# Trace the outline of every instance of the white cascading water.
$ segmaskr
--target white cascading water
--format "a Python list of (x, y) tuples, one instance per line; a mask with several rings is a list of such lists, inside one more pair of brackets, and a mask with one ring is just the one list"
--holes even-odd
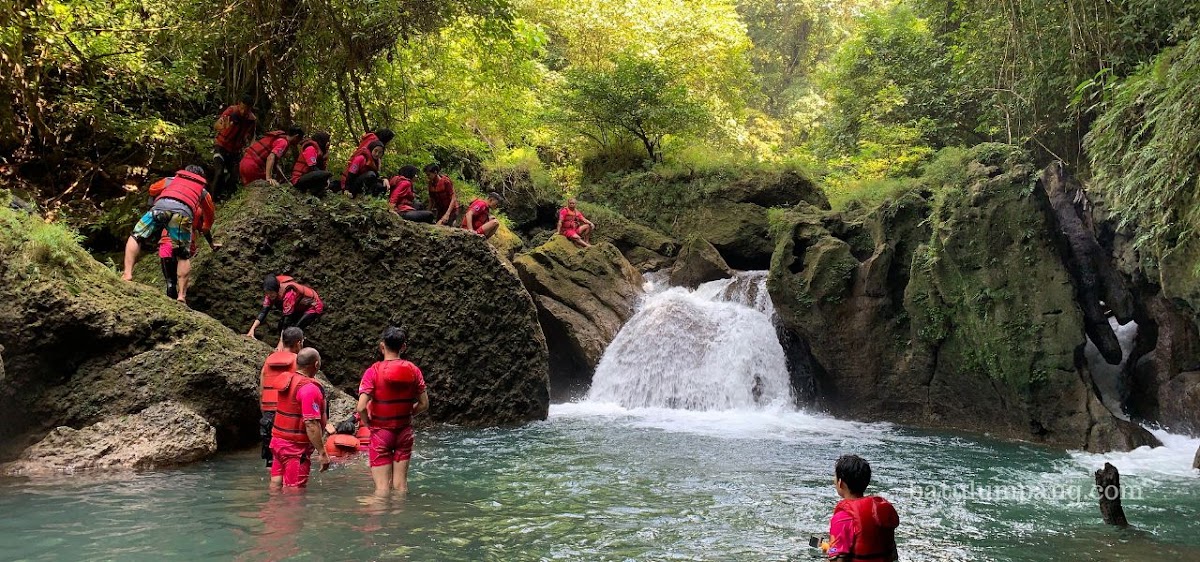
[(692, 291), (680, 287), (660, 288), (653, 283), (635, 315), (627, 322), (608, 347), (596, 369), (587, 398), (589, 402), (614, 403), (626, 408), (664, 408), (705, 411), (791, 407), (793, 403), (791, 387), (785, 356), (772, 323), (773, 307), (766, 291), (766, 272), (742, 272), (734, 278), (707, 283)]

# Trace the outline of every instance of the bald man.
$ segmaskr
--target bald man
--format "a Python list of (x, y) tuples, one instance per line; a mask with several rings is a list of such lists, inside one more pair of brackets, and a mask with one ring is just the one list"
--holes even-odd
[(315, 452), (322, 472), (328, 469), (330, 460), (324, 449), (325, 431), (327, 419), (323, 389), (314, 378), (321, 366), (321, 357), (315, 348), (305, 347), (296, 354), (296, 371), (286, 374), (278, 392), (278, 398), (270, 448), (272, 453), (271, 478), (271, 488), (306, 488), (311, 468), (311, 457)]

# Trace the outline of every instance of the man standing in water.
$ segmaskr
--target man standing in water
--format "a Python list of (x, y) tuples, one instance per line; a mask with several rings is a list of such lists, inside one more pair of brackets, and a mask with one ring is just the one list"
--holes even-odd
[(324, 449), (324, 433), (327, 419), (323, 389), (314, 378), (320, 368), (321, 360), (319, 353), (314, 348), (302, 348), (296, 358), (297, 371), (287, 374), (280, 383), (276, 415), (272, 431), (271, 450), (272, 454), (271, 479), (271, 489), (306, 487), (311, 469), (311, 457), (315, 452), (322, 472), (328, 469), (330, 460)]
[(272, 467), (273, 457), (270, 447), (280, 390), (288, 379), (288, 375), (299, 370), (296, 362), (297, 354), (303, 348), (304, 336), (302, 329), (293, 326), (284, 329), (281, 334), (280, 347), (267, 358), (262, 368), (260, 378), (260, 407), (262, 415), (260, 422), (260, 436), (262, 440), (262, 457), (266, 462), (267, 467)]
[(390, 326), (383, 331), (379, 345), (384, 360), (374, 364), (365, 371), (360, 384), (357, 413), (370, 429), (369, 456), (370, 469), (377, 496), (386, 496), (391, 489), (402, 494), (407, 492), (407, 478), (413, 443), (412, 417), (425, 411), (430, 407), (423, 376), (418, 366), (400, 357), (407, 349), (406, 334), (401, 328)]
[(895, 531), (899, 524), (898, 514), (888, 501), (878, 496), (863, 496), (871, 478), (871, 469), (869, 463), (856, 455), (842, 455), (835, 464), (835, 488), (842, 499), (836, 506), (830, 524), (830, 537), (827, 552), (829, 559), (847, 562), (863, 560), (882, 562), (890, 562), (898, 560)]

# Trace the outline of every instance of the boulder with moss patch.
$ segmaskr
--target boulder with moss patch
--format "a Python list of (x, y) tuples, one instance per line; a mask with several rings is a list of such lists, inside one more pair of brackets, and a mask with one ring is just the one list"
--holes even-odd
[(718, 251), (706, 240), (698, 236), (694, 236), (689, 239), (680, 252), (670, 272), (669, 280), (671, 285), (688, 287), (693, 289), (704, 283), (732, 277), (734, 273), (725, 262)]
[(658, 270), (670, 265), (679, 248), (677, 241), (653, 229), (631, 220), (617, 212), (602, 206), (585, 202), (579, 202), (578, 207), (596, 226), (592, 236), (593, 242), (608, 242), (618, 248), (631, 264), (643, 273)]

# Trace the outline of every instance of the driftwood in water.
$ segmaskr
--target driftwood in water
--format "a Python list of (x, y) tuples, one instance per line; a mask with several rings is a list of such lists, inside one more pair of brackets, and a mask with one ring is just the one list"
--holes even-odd
[(1127, 527), (1128, 523), (1121, 504), (1121, 489), (1119, 472), (1116, 467), (1106, 462), (1103, 468), (1095, 472), (1095, 485), (1099, 500), (1099, 505), (1102, 516), (1106, 524)]
[(1193, 468), (1200, 469), (1200, 449), (1199, 447), (1193, 461)]

